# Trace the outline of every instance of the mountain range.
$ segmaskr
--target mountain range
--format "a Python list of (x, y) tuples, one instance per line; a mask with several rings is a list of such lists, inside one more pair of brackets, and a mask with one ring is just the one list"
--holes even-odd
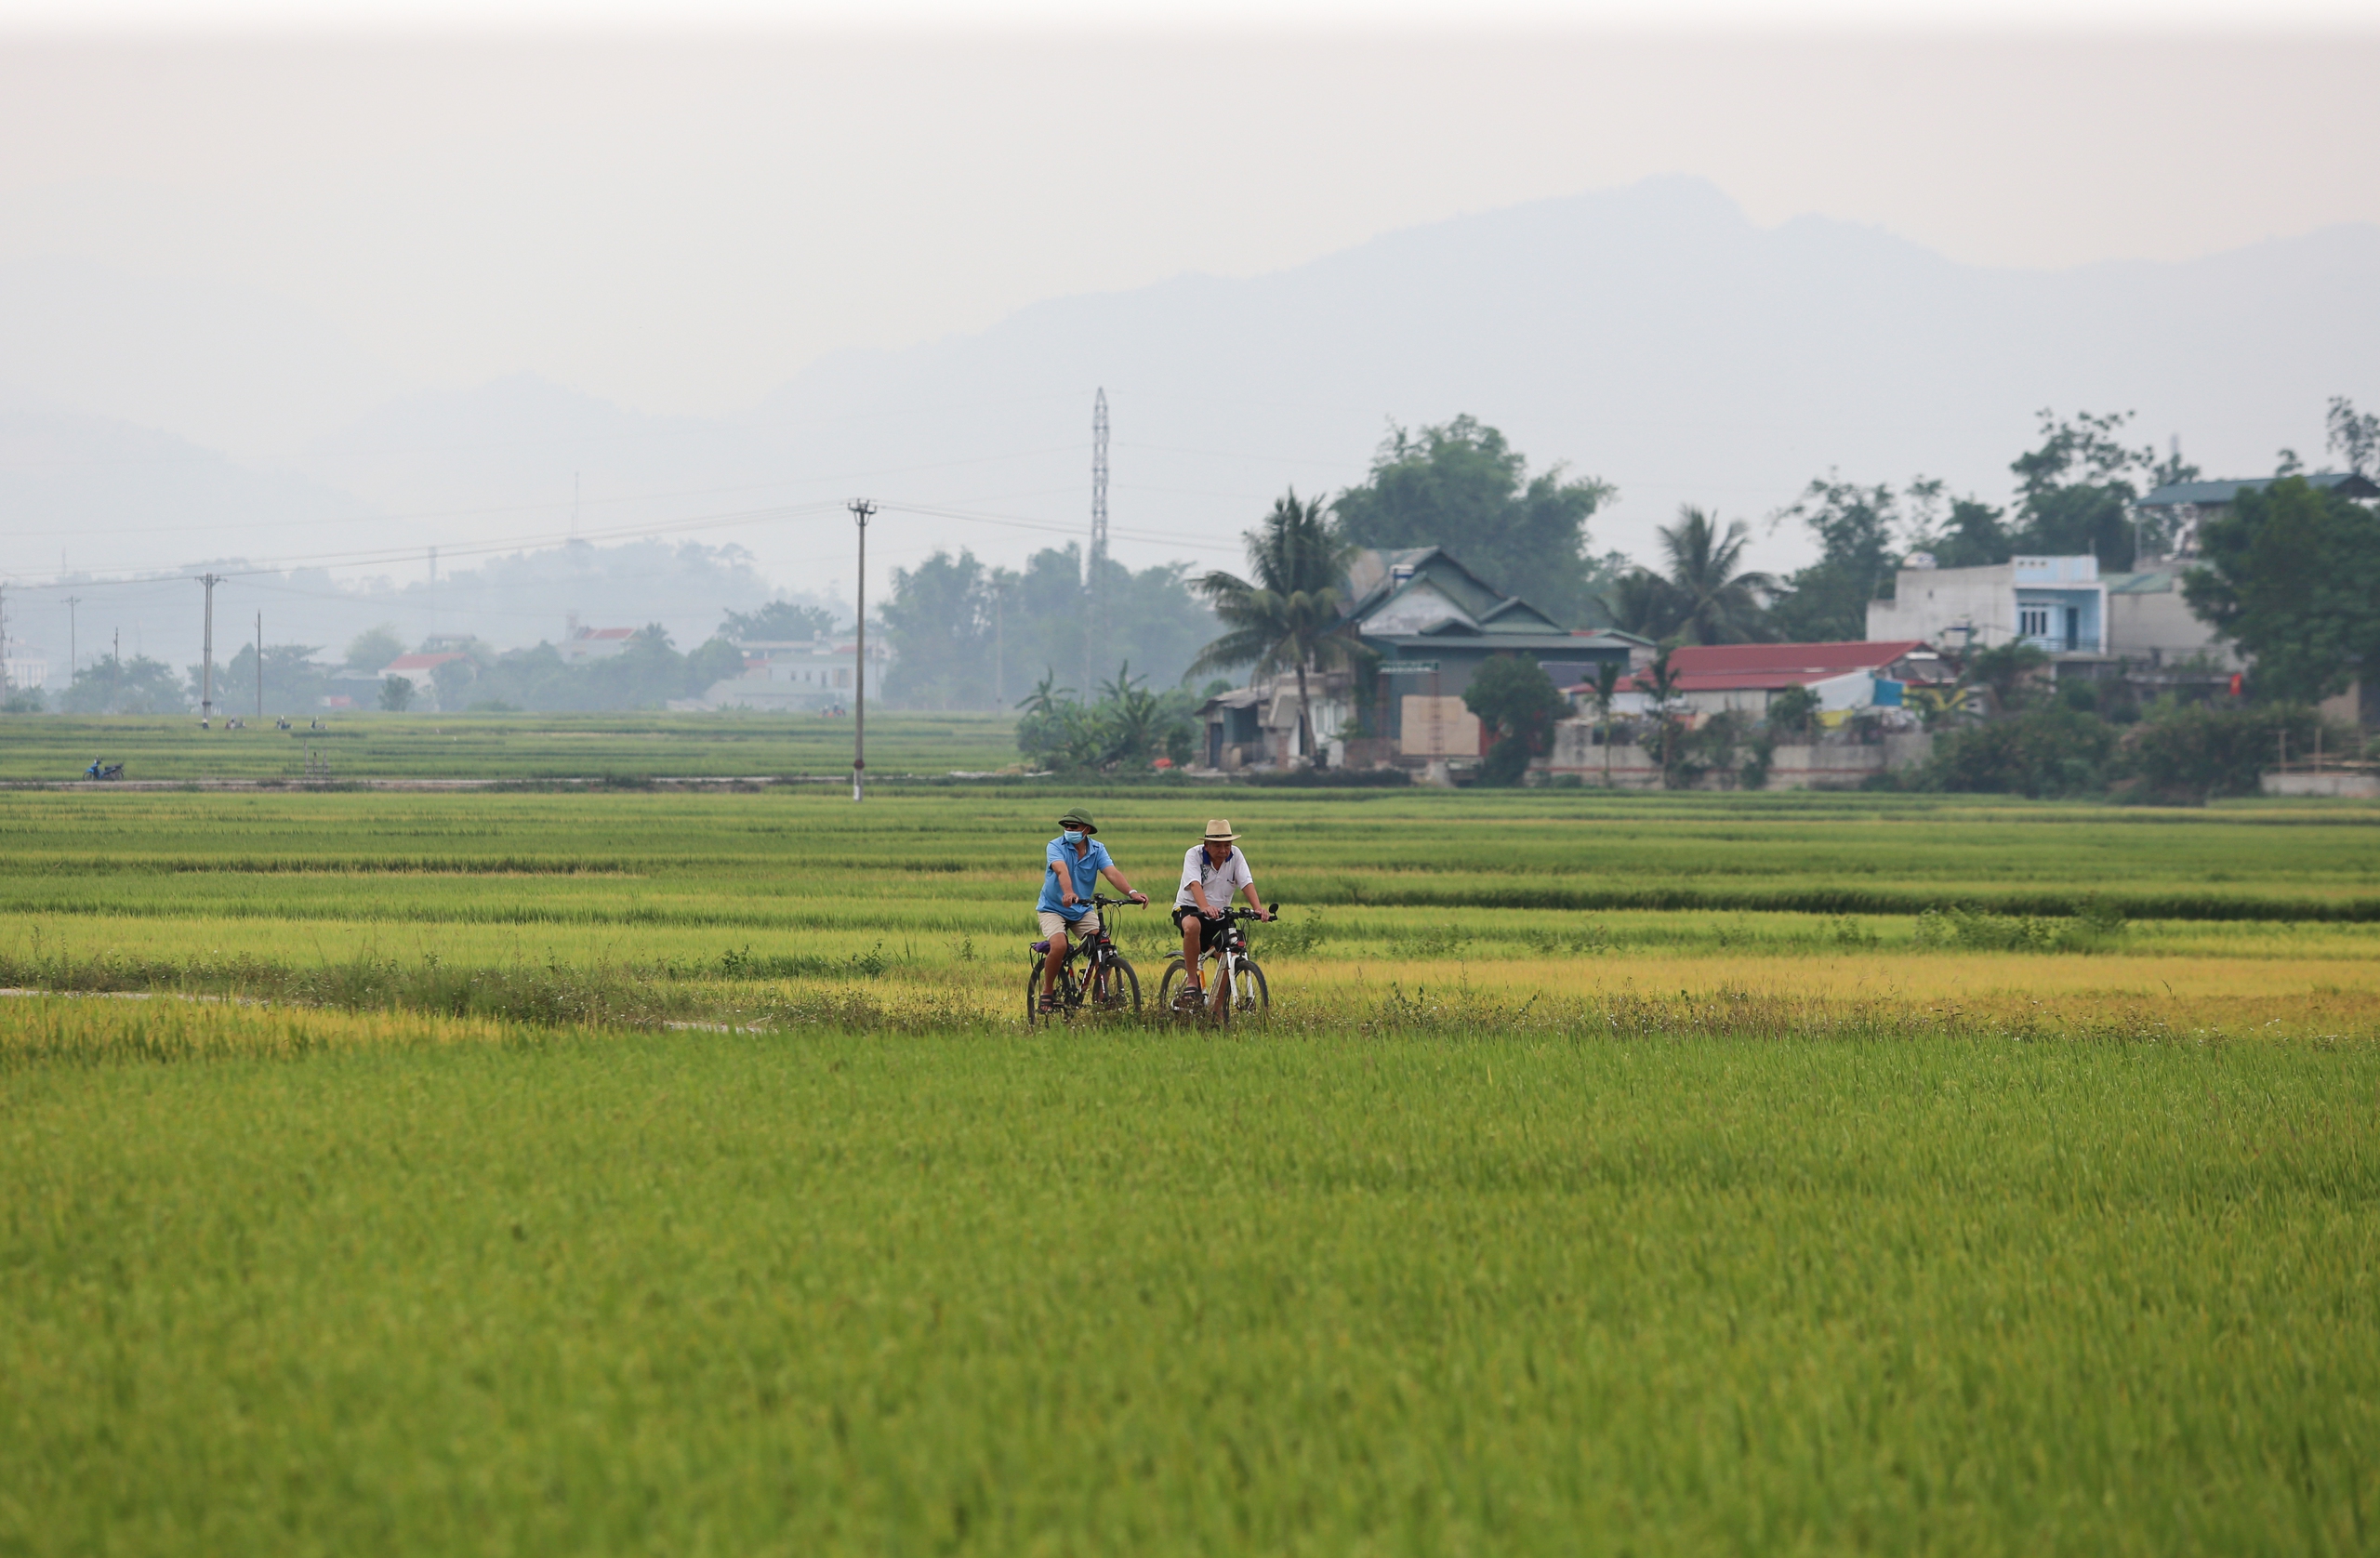
[[(440, 546), (453, 570), (486, 549), (654, 529), (742, 545), (786, 588), (849, 598), (852, 495), (884, 506), (869, 530), (871, 584), (945, 546), (1006, 561), (1088, 531), (1092, 392), (1110, 401), (1113, 547), (1125, 561), (1236, 564), (1239, 535), (1286, 487), (1326, 493), (1359, 479), (1386, 429), (1476, 415), (1533, 458), (1617, 484), (1592, 544), (1649, 557), (1654, 529), (1686, 502), (1759, 521), (1822, 473), (1896, 482), (1922, 473), (2001, 502), (2041, 409), (2138, 412), (2138, 441), (2179, 443), (2210, 474), (2266, 473), (2285, 443), (2320, 464), (2322, 406), (2335, 393), (2380, 405), (2380, 228), (2347, 225), (2190, 260), (2026, 272), (1964, 265), (1880, 230), (1810, 216), (1762, 228), (1705, 182), (1681, 178), (1444, 219), (1266, 276), (1197, 277), (1032, 305), (986, 330), (898, 350), (841, 352), (799, 368), (779, 390), (735, 416), (669, 416), (612, 403), (525, 375), (469, 389), (405, 389), (326, 325), (245, 293), (125, 281), (80, 265), (20, 263), (0, 275), (0, 567), (46, 579), (62, 544), (118, 567), (175, 568), (210, 558), (290, 559)], [(1787, 568), (1808, 555), (1805, 537), (1762, 527), (1754, 561)], [(115, 296), (144, 330), (108, 326)], [(524, 608), (521, 621), (561, 616), (561, 600)], [(209, 353), (237, 362), (237, 372), (202, 372)]]

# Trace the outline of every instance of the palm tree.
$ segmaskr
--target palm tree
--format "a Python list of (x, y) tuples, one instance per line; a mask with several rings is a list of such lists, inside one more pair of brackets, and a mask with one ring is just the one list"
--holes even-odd
[(1616, 578), (1596, 600), (1616, 628), (1657, 642), (1674, 634), (1682, 619), (1685, 605), (1676, 588), (1666, 579), (1643, 568), (1634, 568)]
[(1597, 707), (1605, 757), (1605, 776), (1606, 790), (1611, 786), (1610, 716), (1619, 690), (1622, 668), (1619, 662), (1606, 660), (1598, 665), (1591, 692)]
[(1677, 695), (1680, 674), (1672, 666), (1673, 644), (1663, 644), (1648, 667), (1639, 672), (1635, 680), (1637, 688), (1650, 694), (1661, 732), (1661, 760), (1664, 786), (1673, 786), (1675, 776), (1672, 764), (1673, 739), (1674, 727), (1670, 707)]
[(1258, 674), (1293, 667), (1297, 676), (1300, 748), (1315, 756), (1307, 678), (1308, 668), (1347, 664), (1359, 651), (1341, 629), (1343, 594), (1340, 582), (1355, 548), (1341, 541), (1329, 529), (1320, 499), (1299, 501), (1292, 489), (1276, 503), (1260, 528), (1245, 535), (1252, 582), (1217, 570), (1195, 583), (1228, 630), (1201, 652), (1187, 675), (1252, 663)]
[(1741, 520), (1731, 522), (1723, 534), (1710, 516), (1689, 505), (1681, 507), (1678, 524), (1657, 531), (1669, 562), (1668, 583), (1679, 593), (1685, 640), (1703, 644), (1739, 642), (1765, 637), (1761, 594), (1776, 588), (1771, 575), (1754, 571), (1737, 572), (1749, 542), (1749, 529)]

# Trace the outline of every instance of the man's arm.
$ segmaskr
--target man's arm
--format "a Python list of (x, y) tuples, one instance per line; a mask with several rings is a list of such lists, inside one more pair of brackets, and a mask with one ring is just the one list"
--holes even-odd
[(1057, 873), (1062, 904), (1070, 905), (1078, 901), (1078, 896), (1072, 886), (1072, 874), (1060, 858), (1052, 857), (1046, 862), (1046, 871)]
[(1102, 869), (1102, 874), (1130, 898), (1141, 904), (1148, 903), (1147, 896), (1132, 889), (1118, 868), (1112, 864)]

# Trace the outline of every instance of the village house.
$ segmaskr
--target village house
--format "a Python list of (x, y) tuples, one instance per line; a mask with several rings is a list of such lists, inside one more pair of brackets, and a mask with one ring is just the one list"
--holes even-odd
[(1558, 686), (1593, 676), (1599, 663), (1642, 664), (1652, 653), (1646, 640), (1620, 632), (1566, 629), (1527, 601), (1494, 588), (1440, 547), (1360, 552), (1350, 569), (1346, 626), (1364, 652), (1355, 667), (1306, 676), (1316, 753), (1299, 745), (1297, 683), (1294, 672), (1262, 678), (1209, 700), (1203, 708), (1206, 767), (1227, 770), (1258, 764), (1313, 761), (1363, 767), (1403, 761), (1416, 766), (1474, 759), (1483, 751), (1478, 722), (1461, 699), (1480, 667), (1494, 654), (1515, 654), (1538, 662)]
[[(847, 707), (857, 695), (858, 657), (855, 639), (826, 636), (810, 640), (741, 641), (745, 667), (739, 676), (714, 682), (698, 699), (672, 701), (671, 706), (694, 709), (739, 709), (789, 712), (814, 712)], [(868, 643), (866, 693), (876, 699), (892, 659), (889, 646), (879, 638)]]
[[(1723, 711), (1754, 723), (1765, 719), (1773, 697), (1790, 687), (1805, 688), (1817, 697), (1821, 714), (1838, 716), (1904, 706), (1906, 690), (1912, 685), (1947, 685), (1957, 676), (1938, 654), (1919, 640), (1771, 644), (1686, 645), (1673, 650), (1668, 662), (1677, 686), (1669, 711), (1694, 722)], [(1624, 682), (1612, 706), (1616, 716), (1638, 717), (1653, 713), (1653, 698), (1639, 680)], [(1596, 714), (1590, 682), (1565, 689), (1582, 716)]]
[(557, 648), (564, 662), (573, 666), (624, 654), (639, 629), (628, 627), (590, 627), (580, 625), (575, 612), (568, 614), (566, 634)]
[(2030, 643), (2055, 656), (2100, 655), (2106, 651), (2107, 588), (2095, 556), (2018, 556), (2004, 563), (1953, 569), (1936, 568), (1930, 553), (1912, 553), (1896, 577), (1894, 598), (1867, 603), (1867, 638), (1871, 640), (1912, 640), (1963, 650), (1994, 648), (2016, 640)]

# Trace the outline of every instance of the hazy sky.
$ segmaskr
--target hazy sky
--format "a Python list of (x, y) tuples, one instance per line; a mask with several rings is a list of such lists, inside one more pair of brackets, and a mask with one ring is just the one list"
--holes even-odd
[(878, 11), (874, 31), (775, 25), (716, 4), (671, 32), (656, 9), (615, 6), (608, 27), (565, 31), (547, 7), (416, 11), (438, 35), (350, 8), (0, 5), (0, 257), (79, 256), (143, 276), (230, 281), (303, 304), (414, 385), (455, 387), (524, 369), (641, 409), (708, 413), (746, 403), (822, 352), (975, 330), (1034, 300), (1202, 271), (1238, 276), (1281, 268), (1411, 223), (1678, 171), (1709, 177), (1764, 223), (1811, 211), (1882, 226), (1968, 261), (2036, 267), (2201, 254), (2343, 221), (2380, 221), (2380, 38), (2366, 7), (1686, 7), (1652, 33), (1640, 8), (1239, 7), (1163, 9), (910, 6)]

